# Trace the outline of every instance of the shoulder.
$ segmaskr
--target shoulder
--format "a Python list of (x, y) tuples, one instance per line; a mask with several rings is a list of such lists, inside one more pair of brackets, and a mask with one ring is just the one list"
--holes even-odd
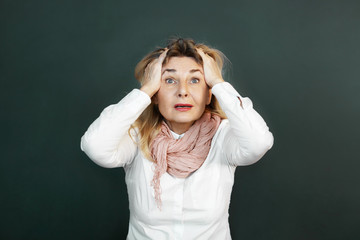
[(220, 124), (213, 138), (213, 142), (218, 142), (223, 140), (227, 132), (229, 131), (230, 127), (229, 120), (227, 119), (222, 119)]

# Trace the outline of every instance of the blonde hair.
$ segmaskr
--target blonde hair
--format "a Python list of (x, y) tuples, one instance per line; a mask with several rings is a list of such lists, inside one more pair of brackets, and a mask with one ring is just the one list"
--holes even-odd
[[(184, 56), (193, 58), (198, 64), (203, 65), (203, 61), (196, 49), (200, 49), (214, 59), (220, 70), (222, 70), (226, 57), (221, 51), (209, 47), (204, 44), (197, 44), (191, 39), (185, 39), (180, 38), (176, 39), (171, 39), (166, 48), (158, 48), (148, 54), (139, 62), (135, 68), (135, 77), (143, 86), (144, 80), (144, 76), (145, 70), (149, 63), (156, 59), (168, 48), (168, 51), (162, 65), (164, 65), (169, 61), (171, 57), (180, 57)], [(129, 130), (129, 135), (131, 128), (137, 128), (140, 135), (139, 145), (142, 152), (147, 159), (154, 161), (151, 155), (150, 146), (152, 141), (160, 131), (163, 118), (157, 107), (152, 100), (151, 104), (146, 108)], [(226, 117), (214, 95), (212, 97), (210, 104), (206, 106), (205, 110), (217, 115), (224, 119)]]

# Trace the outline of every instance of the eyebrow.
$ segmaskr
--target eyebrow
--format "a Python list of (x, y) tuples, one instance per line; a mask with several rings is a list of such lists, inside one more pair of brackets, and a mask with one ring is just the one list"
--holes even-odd
[(200, 69), (194, 69), (190, 70), (190, 73), (198, 72), (202, 73)]
[(162, 74), (164, 74), (166, 72), (176, 72), (176, 70), (174, 69), (165, 69)]
[[(162, 74), (164, 74), (166, 72), (176, 72), (176, 69), (165, 69)], [(200, 69), (191, 69), (189, 72), (191, 73), (198, 72), (202, 73)]]

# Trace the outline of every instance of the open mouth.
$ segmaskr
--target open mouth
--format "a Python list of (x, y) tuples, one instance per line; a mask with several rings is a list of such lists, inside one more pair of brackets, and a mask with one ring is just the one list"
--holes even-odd
[(174, 106), (176, 110), (182, 111), (186, 111), (191, 109), (193, 106), (194, 105), (188, 104), (177, 104)]

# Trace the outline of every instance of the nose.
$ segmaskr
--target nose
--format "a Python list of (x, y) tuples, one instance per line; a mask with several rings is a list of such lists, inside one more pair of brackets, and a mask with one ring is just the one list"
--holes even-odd
[(179, 83), (178, 93), (178, 97), (188, 97), (188, 88), (187, 84), (183, 83), (181, 83), (180, 85)]

